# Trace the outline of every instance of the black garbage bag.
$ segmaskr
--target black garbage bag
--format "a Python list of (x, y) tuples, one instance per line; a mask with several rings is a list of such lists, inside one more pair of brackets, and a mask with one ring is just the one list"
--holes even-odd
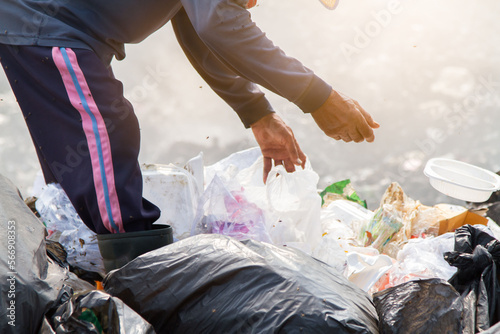
[(198, 235), (142, 255), (121, 268), (108, 274), (104, 281), (105, 291), (121, 299), (153, 325), (157, 333), (378, 333), (376, 311), (370, 297), (363, 291), (352, 284), (333, 268), (297, 250), (249, 240), (242, 242), (223, 235)]
[(455, 244), (454, 251), (445, 253), (445, 259), (449, 264), (458, 268), (457, 272), (449, 281), (461, 295), (464, 305), (463, 325), (465, 333), (476, 333), (487, 329), (496, 323), (500, 321), (500, 287), (497, 275), (497, 268), (500, 258), (500, 242), (496, 239), (480, 228), (469, 225), (465, 225), (455, 230)]
[(60, 334), (67, 333), (85, 333), (102, 334), (100, 333), (115, 334), (133, 333), (136, 334), (155, 334), (154, 330), (152, 326), (119, 299), (108, 294), (102, 291), (95, 290), (93, 291), (73, 294), (71, 299), (61, 305), (51, 317), (51, 321), (45, 318), (40, 334), (56, 333)]
[(42, 324), (45, 312), (57, 303), (58, 297), (69, 271), (47, 257), (45, 242), (45, 227), (26, 205), (22, 199), (16, 187), (4, 176), (0, 175), (0, 313), (0, 333), (37, 333)]
[(452, 334), (461, 333), (461, 319), (463, 306), (460, 295), (446, 280), (437, 279), (430, 279), (406, 282), (379, 292), (374, 294), (373, 298), (379, 317), (379, 327), (380, 333), (403, 334), (420, 334), (429, 333)]

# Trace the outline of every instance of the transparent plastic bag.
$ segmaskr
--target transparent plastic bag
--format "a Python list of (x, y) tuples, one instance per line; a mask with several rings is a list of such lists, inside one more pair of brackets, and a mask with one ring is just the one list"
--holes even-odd
[(57, 241), (64, 247), (67, 253), (67, 260), (69, 264), (83, 269), (89, 271), (100, 273), (104, 275), (105, 271), (101, 256), (97, 242), (97, 235), (84, 224), (64, 191), (59, 184), (51, 183), (42, 188), (40, 196), (36, 202), (36, 208), (47, 228), (49, 239)]
[(267, 242), (272, 242), (266, 230), (264, 213), (256, 204), (248, 202), (242, 189), (230, 191), (218, 175), (215, 175), (203, 195), (198, 209), (198, 213), (194, 221), (192, 229), (192, 235), (203, 234), (221, 234), (233, 237), (239, 240), (250, 239)]

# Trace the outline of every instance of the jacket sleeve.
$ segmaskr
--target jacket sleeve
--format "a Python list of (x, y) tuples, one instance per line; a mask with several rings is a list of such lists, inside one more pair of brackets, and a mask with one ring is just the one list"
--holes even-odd
[(246, 128), (264, 116), (274, 111), (262, 92), (257, 85), (243, 77), (238, 75), (219, 60), (203, 42), (199, 37), (193, 27), (184, 9), (182, 7), (172, 20), (172, 24), (178, 41), (187, 57), (193, 66), (201, 76), (221, 98), (225, 100), (237, 113)]
[(244, 8), (248, 0), (181, 0), (183, 6), (196, 33), (201, 40), (220, 62), (239, 76), (270, 90), (294, 103), (305, 112), (311, 112), (319, 108), (327, 99), (331, 91), (331, 87), (298, 61), (285, 55), (283, 51), (272, 43), (251, 19), (249, 11)]

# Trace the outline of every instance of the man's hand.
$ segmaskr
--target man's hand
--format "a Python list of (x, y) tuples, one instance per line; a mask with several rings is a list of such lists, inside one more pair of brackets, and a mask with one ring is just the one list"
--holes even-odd
[(266, 182), (267, 176), (272, 167), (273, 160), (275, 165), (284, 165), (285, 169), (289, 172), (295, 171), (295, 166), (298, 165), (305, 167), (306, 157), (300, 148), (296, 140), (290, 127), (289, 128), (277, 114), (273, 113), (263, 117), (258, 121), (251, 125), (252, 130), (262, 152), (264, 159), (264, 183)]
[(358, 102), (342, 94), (332, 90), (331, 94), (322, 106), (311, 114), (319, 127), (324, 131), (326, 135), (337, 140), (360, 142), (364, 140), (368, 142), (374, 142), (374, 136), (373, 129), (381, 126), (372, 119), (371, 115), (360, 106)]

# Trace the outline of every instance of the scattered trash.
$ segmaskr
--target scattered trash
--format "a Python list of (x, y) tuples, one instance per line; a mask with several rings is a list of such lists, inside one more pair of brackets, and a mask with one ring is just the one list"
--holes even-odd
[[(319, 178), (307, 160), (305, 168), (289, 173), (281, 166), (274, 166), (264, 185), (262, 156), (259, 147), (235, 153), (211, 166), (204, 167), (202, 154), (190, 160), (184, 168), (171, 165), (143, 165), (144, 196), (162, 209), (161, 222), (174, 226), (175, 243), (141, 256), (106, 276), (102, 285), (104, 270), (95, 234), (84, 225), (59, 185), (36, 183), (36, 197), (23, 202), (13, 187), (0, 192), (1, 199), (7, 196), (16, 215), (5, 214), (5, 218), (23, 216), (23, 229), (17, 227), (22, 263), (15, 285), (30, 302), (23, 301), (22, 314), (15, 320), (35, 319), (22, 327), (25, 333), (67, 333), (74, 331), (123, 333), (133, 328), (137, 333), (172, 332), (207, 332), (342, 331), (366, 333), (472, 333), (483, 331), (490, 333), (500, 319), (500, 287), (496, 272), (500, 251), (500, 228), (493, 218), (500, 196), (495, 192), (486, 203), (467, 204), (470, 208), (442, 203), (428, 206), (407, 196), (399, 184), (391, 183), (382, 197), (378, 209), (369, 210), (349, 179), (334, 183), (322, 190), (317, 189)], [(434, 172), (467, 174), (471, 171), (437, 159), (431, 166)], [(48, 239), (43, 241), (41, 220), (46, 224)], [(0, 306), (9, 313), (9, 304), (2, 299)], [(8, 239), (9, 232), (5, 225), (0, 231)], [(1, 333), (12, 329), (0, 324)], [(5, 274), (0, 278), (9, 283), (9, 276)], [(3, 283), (2, 292), (11, 288)], [(30, 211), (41, 214), (39, 220)], [(135, 284), (146, 279), (148, 284)]]
[[(143, 255), (108, 275), (104, 281), (105, 291), (122, 300), (154, 326), (157, 333), (238, 333), (242, 332), (261, 333), (284, 332), (325, 333), (377, 333), (377, 315), (370, 297), (360, 289), (351, 284), (333, 268), (291, 247), (279, 247), (251, 240), (240, 242), (226, 236), (211, 234), (192, 237)], [(149, 277), (148, 284), (135, 284), (145, 278)]]

